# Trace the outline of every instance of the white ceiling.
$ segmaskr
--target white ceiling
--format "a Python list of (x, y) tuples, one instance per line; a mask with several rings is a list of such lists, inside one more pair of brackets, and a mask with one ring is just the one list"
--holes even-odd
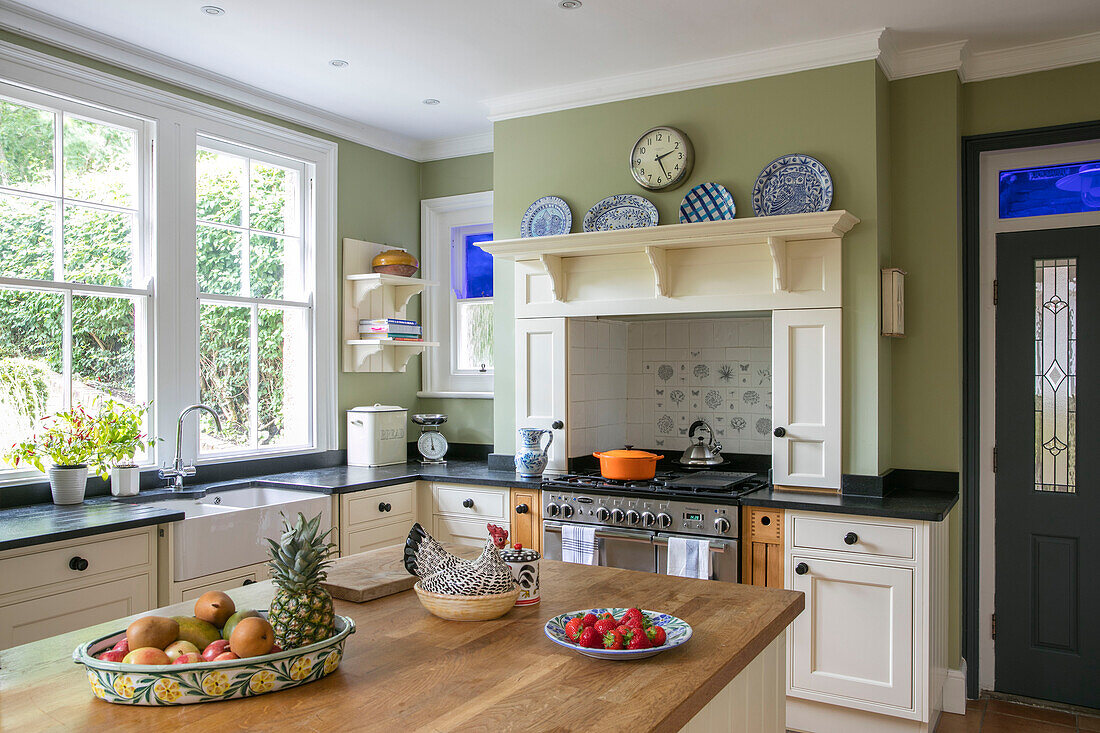
[[(524, 100), (557, 99), (566, 107), (573, 89), (598, 90), (605, 84), (627, 90), (645, 90), (649, 70), (656, 81), (676, 75), (667, 67), (702, 68), (713, 59), (738, 58), (760, 51), (890, 28), (890, 44), (899, 52), (967, 40), (966, 53), (979, 55), (1007, 48), (1100, 32), (1099, 0), (671, 0), (585, 0), (581, 10), (564, 11), (552, 0), (227, 0), (0, 0), (0, 23), (46, 38), (52, 22), (66, 29), (70, 48), (85, 28), (100, 34), (97, 56), (132, 46), (237, 83), (239, 89), (279, 98), (420, 145), (443, 138), (483, 135), (492, 128), (488, 116), (524, 107)], [(198, 10), (204, 3), (224, 7), (224, 16), (209, 17)], [(333, 57), (351, 63), (341, 70), (327, 65)], [(421, 104), (427, 96), (442, 100), (438, 107)], [(957, 57), (962, 45), (950, 47)]]

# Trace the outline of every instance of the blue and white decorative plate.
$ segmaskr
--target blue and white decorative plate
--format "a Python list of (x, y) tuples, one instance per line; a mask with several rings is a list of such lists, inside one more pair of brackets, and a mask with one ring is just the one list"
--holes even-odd
[(603, 199), (591, 208), (586, 214), (583, 220), (583, 232), (589, 232), (658, 226), (658, 212), (654, 204), (643, 197), (631, 194), (620, 194)]
[(562, 199), (555, 196), (545, 196), (532, 203), (526, 211), (521, 221), (520, 232), (521, 238), (562, 235), (570, 233), (572, 223), (572, 216), (570, 206)]
[(642, 613), (655, 625), (663, 627), (666, 633), (666, 641), (664, 645), (654, 648), (630, 650), (612, 650), (581, 647), (568, 640), (565, 631), (565, 627), (569, 620), (590, 613), (598, 615), (604, 612), (609, 612), (618, 618), (628, 609), (624, 608), (596, 608), (561, 614), (550, 619), (545, 626), (545, 635), (555, 643), (584, 655), (598, 659), (631, 660), (646, 658), (682, 645), (692, 637), (692, 627), (681, 619), (664, 613), (642, 609)]
[(833, 194), (833, 185), (831, 177), (824, 165), (810, 155), (792, 154), (777, 158), (762, 170), (754, 184), (752, 206), (756, 216), (766, 216), (826, 211), (831, 205)]
[(736, 208), (732, 194), (721, 184), (710, 182), (706, 182), (693, 187), (685, 196), (680, 205), (679, 212), (679, 223), (690, 223), (706, 221), (727, 220), (735, 218)]

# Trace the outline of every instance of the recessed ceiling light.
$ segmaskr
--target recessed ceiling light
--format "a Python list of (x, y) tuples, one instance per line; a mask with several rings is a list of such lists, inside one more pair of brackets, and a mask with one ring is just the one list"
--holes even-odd
[(421, 101), (423, 104), (431, 106), (440, 105), (440, 99), (431, 98), (427, 98)]
[(200, 8), (201, 12), (209, 16), (220, 16), (224, 15), (226, 11), (222, 7), (211, 5), (205, 5)]
[(581, 8), (583, 3), (579, 0), (560, 0), (558, 4), (560, 8), (568, 10), (572, 10)]
[(349, 66), (349, 62), (345, 60), (341, 59), (333, 59), (328, 62), (330, 66), (338, 68), (343, 68)]

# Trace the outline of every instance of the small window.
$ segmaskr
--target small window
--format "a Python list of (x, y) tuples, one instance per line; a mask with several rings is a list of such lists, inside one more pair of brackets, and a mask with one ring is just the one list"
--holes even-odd
[(451, 229), (451, 276), (454, 308), (451, 329), (453, 352), (452, 368), (455, 373), (491, 373), (493, 369), (493, 257), (482, 250), (479, 244), (492, 241), (492, 225), (486, 224), (455, 227)]
[(1072, 213), (1079, 213), (1100, 211), (1100, 161), (1083, 162), (1006, 170), (999, 172), (999, 215), (1001, 219)]

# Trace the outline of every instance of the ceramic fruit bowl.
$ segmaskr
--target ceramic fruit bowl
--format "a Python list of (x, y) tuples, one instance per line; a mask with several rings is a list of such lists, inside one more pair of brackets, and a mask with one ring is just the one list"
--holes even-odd
[(328, 639), (307, 646), (266, 655), (226, 661), (171, 665), (142, 665), (98, 660), (94, 657), (127, 636), (125, 629), (76, 647), (72, 661), (85, 666), (93, 695), (110, 703), (151, 706), (179, 705), (242, 698), (294, 687), (315, 681), (334, 672), (340, 663), (346, 638), (356, 630), (351, 618), (335, 616), (336, 633)]
[(614, 650), (582, 647), (570, 641), (566, 634), (565, 627), (570, 619), (583, 616), (588, 613), (599, 614), (609, 612), (618, 619), (628, 609), (622, 608), (595, 608), (561, 614), (550, 619), (545, 626), (545, 634), (553, 642), (583, 655), (599, 659), (621, 660), (636, 660), (654, 656), (682, 645), (690, 639), (693, 633), (690, 625), (681, 619), (665, 613), (642, 609), (642, 613), (655, 625), (663, 627), (666, 633), (666, 641), (662, 646), (644, 649), (631, 649)]
[(411, 253), (397, 249), (392, 249), (381, 252), (372, 259), (372, 270), (376, 273), (382, 273), (410, 277), (416, 273), (419, 268), (419, 262)]
[(521, 591), (518, 586), (512, 590), (504, 593), (475, 596), (437, 594), (423, 590), (419, 581), (413, 586), (421, 603), (428, 612), (444, 620), (469, 621), (480, 621), (496, 619), (506, 614), (514, 605)]

